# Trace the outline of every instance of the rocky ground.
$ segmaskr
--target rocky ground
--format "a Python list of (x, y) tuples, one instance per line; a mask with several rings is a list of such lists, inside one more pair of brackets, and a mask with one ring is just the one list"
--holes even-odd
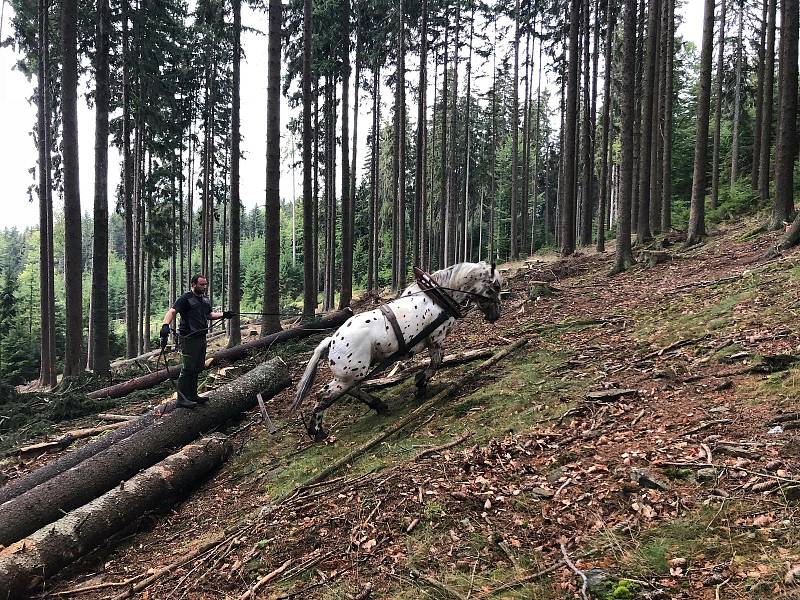
[[(355, 401), (342, 401), (328, 412), (329, 440), (313, 445), (289, 410), (291, 388), (266, 404), (278, 432), (267, 434), (257, 412), (228, 427), (238, 450), (223, 468), (177, 505), (144, 518), (47, 584), (43, 597), (110, 598), (165, 567), (169, 568), (138, 595), (149, 598), (581, 598), (582, 577), (587, 576), (592, 598), (791, 598), (800, 575), (800, 547), (796, 511), (800, 489), (797, 394), (800, 378), (796, 299), (800, 281), (800, 257), (794, 251), (769, 262), (763, 258), (778, 236), (752, 232), (757, 220), (724, 227), (700, 246), (685, 251), (671, 235), (661, 253), (643, 253), (641, 263), (623, 275), (607, 278), (613, 256), (586, 251), (562, 261), (549, 257), (502, 267), (507, 286), (503, 318), (490, 327), (475, 311), (457, 325), (446, 351), (504, 347), (523, 337), (528, 344), (489, 369), (478, 361), (442, 370), (431, 385), (430, 396), (449, 388), (453, 395), (410, 426), (355, 459), (320, 484), (299, 488), (304, 481), (419, 405), (407, 380), (379, 393), (392, 409), (390, 416), (377, 416)], [(309, 341), (278, 349), (298, 377), (315, 342)], [(29, 464), (6, 464), (2, 471), (10, 478), (45, 460), (47, 455)], [(209, 386), (234, 376), (246, 363), (208, 380)], [(130, 400), (131, 411), (157, 399)], [(356, 310), (371, 308), (376, 298), (364, 298)]]

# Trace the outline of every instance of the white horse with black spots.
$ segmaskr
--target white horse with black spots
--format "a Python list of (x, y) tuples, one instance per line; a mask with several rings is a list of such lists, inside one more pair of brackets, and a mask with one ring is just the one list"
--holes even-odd
[[(362, 381), (371, 373), (371, 369), (397, 354), (401, 346), (392, 324), (380, 308), (353, 316), (332, 335), (322, 340), (315, 350), (299, 383), (292, 411), (299, 407), (312, 386), (320, 359), (327, 356), (333, 377), (316, 395), (317, 399), (309, 422), (305, 424), (309, 435), (318, 442), (328, 436), (322, 427), (323, 412), (346, 392), (359, 399), (379, 413), (385, 414), (387, 410), (385, 403), (360, 388)], [(428, 382), (441, 363), (443, 356), (443, 342), (455, 323), (455, 316), (441, 314), (447, 311), (421, 289), (418, 283), (414, 283), (388, 305), (394, 315), (410, 355), (427, 348), (430, 355), (430, 365), (416, 376), (417, 396), (425, 395)], [(461, 263), (432, 273), (430, 277), (441, 290), (460, 306), (477, 305), (488, 322), (494, 322), (500, 317), (500, 300), (501, 278), (493, 263)], [(432, 326), (438, 318), (442, 323), (424, 337), (414, 342), (414, 338)]]

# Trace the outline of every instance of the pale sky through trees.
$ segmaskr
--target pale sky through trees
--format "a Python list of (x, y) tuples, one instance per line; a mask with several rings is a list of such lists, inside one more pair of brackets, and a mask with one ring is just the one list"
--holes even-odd
[[(38, 199), (34, 193), (33, 202), (29, 202), (27, 188), (36, 181), (30, 169), (36, 165), (37, 151), (30, 133), (36, 118), (36, 105), (28, 101), (34, 92), (35, 80), (30, 81), (13, 67), (20, 56), (12, 46), (0, 48), (0, 190), (0, 228), (38, 226)], [(266, 126), (266, 37), (245, 31), (241, 37), (246, 59), (242, 60), (241, 93), (242, 151), (245, 159), (241, 164), (241, 199), (247, 209), (264, 202)], [(87, 82), (85, 76), (82, 81), (78, 106), (81, 203), (84, 211), (89, 210), (93, 202), (94, 170), (94, 110), (87, 107), (84, 96)], [(699, 46), (702, 35), (702, 18), (703, 4), (701, 0), (690, 0), (678, 10), (685, 16), (678, 33)], [(357, 183), (361, 180), (367, 148), (366, 141), (370, 126), (371, 101), (362, 89), (360, 103)], [(109, 209), (113, 210), (120, 173), (120, 157), (115, 147), (109, 146)], [(301, 107), (290, 112), (285, 99), (281, 107), (282, 156), (286, 156), (289, 142), (286, 126), (290, 117), (300, 117)], [(285, 203), (293, 198), (292, 176), (288, 158), (282, 162), (281, 197)], [(243, 6), (243, 26), (265, 31), (266, 15), (254, 12)], [(412, 54), (407, 58), (407, 82), (416, 82), (416, 56)], [(2, 37), (9, 37), (12, 8), (6, 3)], [(302, 193), (302, 165), (298, 163), (295, 178), (297, 196)], [(484, 84), (473, 82), (473, 89), (483, 90), (491, 83), (490, 77), (484, 77)], [(61, 200), (54, 196), (55, 211), (60, 212)], [(301, 153), (295, 150), (295, 161), (301, 163)], [(383, 69), (384, 76), (392, 71), (393, 65)], [(429, 72), (429, 86), (433, 84), (433, 73)], [(381, 113), (385, 119), (388, 114), (384, 108)], [(432, 97), (429, 87), (429, 112)], [(386, 99), (392, 94), (384, 94), (384, 107)], [(462, 62), (460, 72), (467, 67)], [(558, 91), (553, 89), (554, 98)]]

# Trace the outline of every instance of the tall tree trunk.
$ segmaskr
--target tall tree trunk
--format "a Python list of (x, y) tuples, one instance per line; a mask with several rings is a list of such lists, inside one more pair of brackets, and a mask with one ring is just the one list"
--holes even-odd
[[(516, 0), (515, 6), (514, 45), (514, 68), (512, 84), (513, 88), (512, 97), (512, 114), (511, 118), (512, 138), (511, 194), (510, 207), (510, 259), (515, 260), (519, 257), (518, 242), (518, 219), (519, 167), (518, 163), (519, 95), (519, 55), (520, 33), (520, 0)], [(571, 0), (573, 7), (573, 12), (571, 16), (575, 16), (575, 20), (571, 20), (570, 31), (570, 53), (573, 51), (572, 41), (573, 33), (577, 36), (577, 4), (580, 0)], [(570, 55), (570, 68), (572, 69), (572, 55)], [(576, 36), (575, 49), (577, 51), (577, 38)]]
[(49, 84), (48, 71), (48, 42), (49, 9), (47, 0), (38, 0), (38, 37), (39, 49), (37, 79), (38, 79), (37, 96), (38, 121), (37, 132), (39, 172), (40, 232), (39, 246), (41, 335), (40, 342), (40, 369), (39, 382), (42, 387), (49, 388), (56, 384), (56, 378), (52, 329), (54, 329), (54, 305), (50, 300), (50, 289), (53, 276), (53, 265), (52, 246), (47, 241), (53, 237), (49, 216), (51, 211), (50, 200), (49, 139), (50, 110), (48, 88)]
[(727, 13), (727, 4), (728, 0), (720, 0), (721, 8), (721, 14), (719, 22), (719, 40), (716, 73), (715, 88), (715, 123), (713, 143), (712, 174), (711, 205), (711, 209), (715, 209), (718, 205), (719, 201), (719, 178), (721, 143), (722, 82), (723, 78), (724, 62), (725, 36)]
[[(540, 137), (541, 131), (541, 90), (542, 68), (542, 37), (540, 32), (539, 45), (538, 68), (536, 114), (534, 152), (532, 205), (531, 218), (530, 245), (530, 255), (534, 255), (536, 248), (536, 221), (538, 192), (539, 170)], [(545, 180), (545, 199), (547, 195), (547, 183)]]
[(396, 290), (400, 290), (405, 287), (407, 270), (406, 257), (406, 220), (405, 216), (406, 198), (406, 181), (405, 177), (406, 169), (406, 125), (405, 90), (405, 3), (401, 0), (398, 4), (399, 22), (398, 56), (397, 105), (398, 115), (397, 146), (399, 170), (398, 177), (397, 200), (397, 226), (398, 232), (397, 263), (397, 275)]
[(527, 216), (530, 170), (530, 134), (532, 86), (531, 81), (532, 73), (530, 43), (531, 35), (529, 31), (526, 35), (525, 64), (525, 90), (523, 96), (523, 144), (521, 188), (519, 206), (520, 220), (518, 229), (520, 241), (520, 252), (524, 252), (527, 235)]
[[(488, 260), (493, 261), (495, 254), (495, 218), (496, 196), (496, 182), (497, 176), (496, 169), (497, 147), (497, 77), (496, 54), (492, 52), (493, 68), (492, 103), (491, 118), (491, 167), (490, 190), (489, 223), (488, 232), (487, 255)], [(497, 28), (495, 19), (495, 28), (494, 35), (495, 47), (497, 44)]]
[(471, 87), (472, 77), (472, 62), (475, 16), (475, 10), (473, 6), (470, 17), (470, 26), (469, 49), (466, 77), (465, 114), (464, 121), (464, 164), (463, 169), (464, 175), (463, 210), (460, 218), (463, 229), (463, 243), (460, 254), (462, 262), (471, 260), (471, 246), (468, 239), (468, 235), (471, 230), (469, 225), (470, 219), (470, 168), (471, 136), (470, 129), (471, 125), (470, 120)]
[(456, 159), (458, 143), (458, 110), (457, 106), (458, 94), (458, 77), (459, 55), (460, 48), (459, 39), (461, 27), (460, 18), (460, 12), (461, 2), (456, 2), (455, 23), (455, 35), (453, 49), (453, 66), (452, 101), (450, 113), (450, 144), (448, 149), (449, 155), (447, 187), (447, 223), (446, 246), (447, 265), (455, 264), (457, 255), (458, 225), (457, 213), (459, 190), (456, 167)]
[(319, 257), (319, 228), (320, 223), (319, 206), (319, 142), (320, 138), (319, 121), (319, 76), (315, 77), (314, 93), (313, 95), (315, 107), (314, 109), (313, 172), (313, 265), (314, 295), (316, 305), (320, 282)]
[(635, 113), (633, 174), (633, 187), (631, 203), (632, 220), (631, 224), (633, 233), (637, 232), (638, 227), (640, 194), (639, 183), (641, 160), (641, 137), (642, 103), (644, 95), (644, 78), (646, 59), (645, 51), (646, 47), (645, 43), (647, 16), (647, 7), (646, 0), (639, 0), (637, 23), (637, 39), (635, 64), (636, 80), (635, 78), (636, 92), (634, 100)]
[(352, 297), (353, 261), (353, 238), (350, 200), (350, 187), (351, 183), (349, 147), (349, 109), (350, 53), (350, 0), (341, 0), (341, 33), (342, 71), (341, 139), (342, 187), (341, 197), (342, 209), (342, 252), (340, 309), (349, 305)]
[(427, 40), (428, 6), (427, 0), (423, 0), (420, 30), (420, 58), (417, 121), (415, 169), (415, 195), (412, 240), (412, 262), (415, 267), (422, 264), (421, 259), (424, 254), (423, 247), (426, 236), (424, 229), (425, 203), (425, 175), (426, 135), (427, 121), (426, 117), (427, 67)]
[(591, 65), (590, 58), (590, 0), (584, 0), (582, 11), (583, 43), (583, 58), (582, 62), (583, 78), (583, 118), (581, 131), (582, 167), (582, 179), (580, 205), (579, 242), (581, 246), (587, 246), (591, 244), (592, 230), (592, 223), (591, 214), (592, 210), (591, 183), (593, 174), (591, 161), (592, 151), (590, 136), (591, 111), (590, 94)]
[(739, 176), (740, 127), (742, 104), (742, 96), (741, 91), (743, 70), (742, 66), (743, 56), (742, 48), (743, 38), (744, 3), (740, 0), (739, 4), (738, 27), (736, 53), (736, 80), (733, 123), (731, 158), (731, 189), (734, 186)]
[(663, 96), (665, 89), (664, 67), (666, 50), (666, 21), (667, 12), (666, 3), (670, 0), (661, 0), (659, 8), (658, 46), (656, 54), (654, 90), (655, 95), (653, 106), (650, 195), (650, 212), (649, 217), (651, 234), (661, 234), (662, 206), (663, 166), (663, 144), (662, 115), (664, 107)]
[[(228, 300), (229, 310), (235, 314), (228, 324), (228, 348), (241, 344), (240, 318), (239, 314), (241, 286), (240, 279), (240, 216), (241, 212), (240, 189), (240, 72), (241, 50), (241, 0), (233, 0), (233, 32), (234, 36), (233, 51), (233, 80), (231, 118), (230, 213), (230, 245), (228, 271)], [(304, 253), (304, 260), (309, 255)], [(304, 195), (304, 200), (309, 196)], [(312, 286), (306, 285), (306, 289)]]
[(644, 244), (652, 238), (650, 227), (650, 198), (651, 156), (653, 145), (654, 96), (657, 91), (656, 76), (656, 68), (658, 33), (658, 20), (660, 0), (650, 0), (649, 4), (647, 34), (647, 46), (644, 64), (644, 75), (639, 160), (639, 202), (638, 211), (637, 242)]
[(600, 181), (600, 193), (597, 217), (597, 242), (596, 246), (597, 252), (605, 252), (605, 246), (606, 200), (610, 183), (609, 172), (609, 132), (611, 111), (612, 52), (614, 40), (614, 29), (616, 17), (616, 0), (609, 0), (607, 7), (607, 25), (605, 38), (604, 71), (604, 92), (602, 122)]
[(631, 251), (631, 196), (634, 186), (633, 174), (634, 126), (635, 65), (636, 45), (636, 0), (625, 0), (624, 6), (623, 37), (623, 53), (621, 97), (620, 103), (621, 141), (620, 186), (617, 215), (617, 234), (615, 264), (611, 273), (620, 273), (633, 263)]
[(784, 10), (785, 18), (782, 22), (781, 33), (785, 47), (781, 59), (783, 66), (779, 83), (780, 107), (776, 154), (775, 179), (776, 191), (770, 223), (770, 227), (774, 229), (782, 227), (784, 222), (792, 222), (794, 210), (793, 194), (794, 190), (794, 165), (797, 148), (797, 132), (798, 48), (798, 27), (800, 27), (800, 19), (797, 0), (784, 0)]
[[(350, 220), (350, 227), (351, 237), (355, 235), (356, 190), (357, 154), (358, 134), (359, 97), (361, 78), (361, 43), (359, 25), (356, 26), (357, 34), (355, 53), (353, 119), (352, 151), (349, 192)], [(352, 258), (351, 261), (351, 272), (350, 279), (352, 282)]]
[(82, 352), (82, 257), (78, 149), (77, 94), (78, 77), (77, 44), (77, 0), (63, 0), (61, 8), (62, 92), (62, 136), (64, 217), (65, 281), (69, 283), (66, 287), (66, 340), (64, 362), (64, 376), (79, 375), (83, 371)]
[(281, 329), (279, 313), (280, 307), (280, 270), (279, 266), (280, 252), (280, 202), (279, 191), (280, 169), (280, 71), (281, 49), (281, 0), (269, 0), (267, 105), (267, 155), (266, 178), (265, 241), (266, 246), (263, 312), (261, 335), (265, 336)]
[(92, 266), (92, 282), (89, 329), (90, 333), (89, 356), (88, 367), (96, 373), (108, 374), (110, 367), (108, 296), (108, 149), (110, 92), (109, 87), (109, 55), (110, 13), (108, 0), (98, 0), (97, 9), (97, 39), (95, 75), (96, 87), (95, 166), (93, 261)]
[(132, 59), (130, 55), (128, 19), (129, 0), (122, 0), (122, 92), (123, 96), (122, 145), (123, 176), (122, 174), (124, 215), (125, 261), (125, 285), (126, 357), (131, 358), (137, 356), (138, 342), (137, 330), (138, 314), (135, 287), (136, 274), (135, 265), (134, 232), (134, 213), (135, 209), (133, 187), (133, 175), (134, 167), (131, 154), (130, 115), (130, 63)]
[(441, 176), (441, 183), (439, 213), (439, 230), (438, 263), (439, 269), (448, 266), (447, 255), (447, 239), (448, 235), (447, 216), (449, 177), (447, 165), (447, 157), (448, 131), (447, 122), (449, 97), (448, 92), (448, 44), (449, 20), (446, 16), (443, 49), (443, 72), (442, 109)]
[(314, 279), (314, 231), (315, 227), (314, 212), (314, 200), (312, 186), (312, 154), (311, 89), (312, 52), (313, 13), (312, 0), (303, 0), (303, 64), (302, 81), (303, 103), (303, 240), (304, 284), (303, 318), (307, 320), (313, 319), (317, 303), (317, 283)]
[(576, 158), (578, 86), (578, 66), (579, 60), (578, 51), (580, 0), (570, 0), (569, 55), (566, 104), (565, 111), (565, 129), (563, 154), (564, 166), (564, 188), (561, 201), (560, 212), (560, 249), (562, 256), (569, 256), (575, 251), (575, 217), (576, 197), (575, 184), (577, 171)]
[(692, 192), (690, 210), (690, 219), (686, 242), (687, 246), (698, 243), (705, 234), (705, 215), (706, 169), (710, 104), (711, 70), (713, 47), (714, 0), (705, 0), (701, 57), (699, 79), (699, 90), (698, 97)]
[(663, 182), (662, 187), (662, 207), (661, 230), (667, 234), (672, 226), (672, 158), (674, 67), (673, 69), (675, 20), (674, 12), (676, 0), (665, 0), (667, 4), (667, 45), (665, 71), (664, 116), (664, 148), (662, 158), (663, 162), (662, 169)]
[(378, 179), (378, 174), (377, 170), (378, 164), (379, 124), (378, 114), (379, 80), (379, 68), (376, 64), (373, 68), (373, 84), (372, 88), (373, 102), (371, 153), (370, 193), (368, 227), (368, 260), (367, 289), (371, 291), (376, 288), (376, 280), (375, 275), (377, 267), (375, 256), (377, 251), (376, 218), (376, 214)]
[(762, 107), (758, 188), (760, 201), (765, 204), (769, 198), (770, 170), (770, 158), (772, 139), (772, 126), (773, 104), (775, 45), (776, 23), (776, 10), (777, 0), (768, 0), (768, 13), (766, 31), (766, 37)]
[(763, 0), (762, 14), (759, 29), (760, 40), (757, 49), (758, 58), (757, 61), (757, 83), (755, 93), (755, 119), (753, 125), (753, 144), (751, 178), (751, 187), (754, 192), (758, 191), (761, 150), (761, 141), (763, 114), (763, 108), (764, 88), (766, 53), (765, 49), (767, 26), (767, 17), (769, 0)]

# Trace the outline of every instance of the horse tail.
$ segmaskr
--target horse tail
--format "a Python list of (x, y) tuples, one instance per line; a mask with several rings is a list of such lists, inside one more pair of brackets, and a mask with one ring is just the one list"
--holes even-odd
[(294, 412), (300, 405), (308, 393), (315, 379), (318, 364), (321, 358), (328, 357), (329, 345), (333, 338), (331, 337), (325, 337), (316, 348), (308, 363), (304, 373), (299, 383), (295, 398), (290, 410)]

